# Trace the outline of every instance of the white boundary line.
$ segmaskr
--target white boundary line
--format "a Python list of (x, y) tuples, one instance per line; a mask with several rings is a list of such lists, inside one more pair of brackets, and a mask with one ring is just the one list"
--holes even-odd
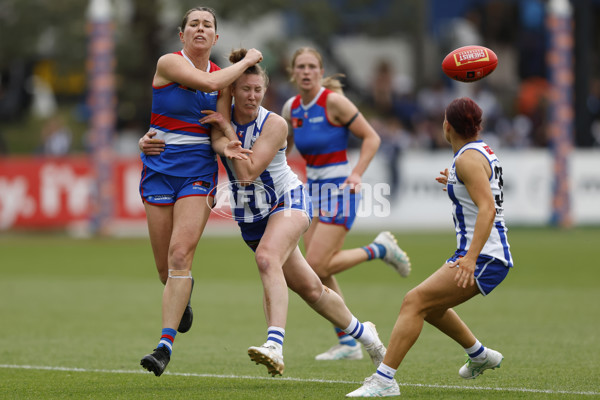
[[(504, 392), (538, 393), (553, 394), (561, 394), (591, 396), (600, 396), (600, 392), (571, 391), (557, 390), (551, 390), (519, 388), (483, 387), (451, 385), (420, 384), (399, 383), (400, 386), (430, 388), (442, 389), (465, 390), (493, 391)], [(305, 378), (279, 377), (281, 378), (235, 375), (208, 374), (190, 373), (165, 372), (164, 375), (192, 377), (207, 378), (241, 379), (281, 381), (324, 383), (345, 384), (360, 384), (363, 382), (352, 381), (315, 379)], [(0, 364), (0, 368), (9, 369), (44, 370), (53, 371), (76, 372), (99, 373), (130, 374), (151, 374), (143, 370), (118, 370), (90, 369), (70, 367), (37, 366), (25, 365)]]

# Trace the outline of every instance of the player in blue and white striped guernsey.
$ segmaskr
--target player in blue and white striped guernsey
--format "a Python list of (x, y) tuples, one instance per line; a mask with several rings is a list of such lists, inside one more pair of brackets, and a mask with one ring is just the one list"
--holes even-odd
[(454, 155), (450, 170), (445, 169), (436, 180), (444, 185), (452, 202), (457, 244), (457, 250), (439, 269), (406, 295), (392, 333), (386, 355), (374, 374), (365, 379), (363, 386), (345, 396), (350, 397), (384, 397), (401, 395), (394, 376), (404, 358), (419, 336), (425, 321), (439, 329), (460, 345), (468, 355), (468, 361), (459, 369), (459, 376), (465, 379), (474, 379), (486, 370), (500, 367), (503, 357), (502, 353), (483, 346), (452, 308), (465, 302), (479, 294), (486, 296), (504, 280), (513, 264), (503, 212), (503, 185), (502, 168), (498, 159), (490, 147), (481, 140), (482, 110), (473, 100), (465, 97), (453, 100), (446, 109), (443, 131), (445, 139), (451, 144)]
[[(296, 174), (291, 170), (287, 162), (284, 146), (276, 152), (272, 160), (250, 185), (241, 185), (235, 171), (234, 165), (235, 161), (222, 156), (221, 159), (226, 170), (230, 181), (232, 214), (236, 221), (244, 223), (252, 223), (257, 222), (268, 216), (273, 208), (281, 201), (288, 201), (292, 203), (296, 201), (306, 201), (302, 198), (297, 199), (293, 196), (304, 196), (299, 190), (294, 190), (302, 185)], [(234, 113), (236, 109), (234, 105), (232, 113), (232, 124), (234, 131), (245, 149), (252, 149), (260, 135), (266, 121), (272, 113), (261, 106), (257, 108), (256, 118), (245, 124), (237, 122)]]
[[(287, 164), (285, 153), (287, 140), (287, 123), (283, 118), (264, 109), (261, 105), (268, 82), (267, 74), (257, 65), (248, 69), (232, 86), (234, 101), (231, 121), (225, 119), (222, 114), (209, 111), (199, 122), (213, 124), (212, 144), (215, 151), (222, 156), (230, 181), (232, 215), (239, 225), (243, 239), (255, 253), (255, 259), (263, 285), (264, 308), (267, 324), (267, 340), (263, 345), (250, 347), (247, 352), (252, 361), (265, 365), (272, 376), (281, 375), (284, 369), (283, 351), (288, 305), (288, 287), (297, 293), (313, 309), (332, 323), (364, 345), (374, 364), (379, 365), (386, 351), (372, 322), (362, 323), (352, 314), (338, 294), (324, 286), (317, 275), (304, 258), (297, 245), (301, 236), (310, 225), (312, 210), (310, 199), (303, 185)], [(248, 151), (248, 160), (231, 159), (230, 152), (239, 144)], [(246, 54), (245, 48), (231, 52), (230, 61), (237, 62)], [(237, 144), (228, 140), (235, 132), (240, 140)]]

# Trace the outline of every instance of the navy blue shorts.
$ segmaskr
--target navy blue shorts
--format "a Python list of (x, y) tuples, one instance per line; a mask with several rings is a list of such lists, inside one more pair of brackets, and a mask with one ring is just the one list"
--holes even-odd
[[(484, 255), (480, 255), (477, 260), (474, 274), (476, 282), (480, 291), (484, 296), (488, 294), (505, 279), (510, 268), (496, 258)], [(463, 257), (466, 253), (465, 251), (458, 251), (445, 262), (451, 262)]]
[(279, 198), (276, 204), (266, 217), (254, 222), (245, 223), (247, 222), (237, 221), (241, 231), (242, 237), (248, 246), (255, 252), (266, 229), (269, 218), (273, 214), (291, 209), (305, 212), (309, 221), (312, 219), (312, 208), (310, 198), (304, 186), (300, 185), (294, 189), (287, 192)]
[(192, 177), (180, 177), (163, 174), (144, 166), (142, 171), (139, 189), (141, 197), (146, 203), (154, 205), (173, 205), (178, 199), (189, 196), (215, 196), (218, 177), (216, 172), (200, 176)]

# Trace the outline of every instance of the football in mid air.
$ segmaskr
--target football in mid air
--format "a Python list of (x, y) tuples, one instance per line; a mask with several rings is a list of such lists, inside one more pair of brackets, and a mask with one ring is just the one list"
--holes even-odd
[(485, 47), (477, 45), (471, 45), (458, 48), (449, 53), (444, 59), (442, 63), (442, 69), (447, 76), (457, 81), (464, 82), (473, 82), (482, 79), (494, 71), (498, 63), (498, 59), (495, 53), (491, 50)]

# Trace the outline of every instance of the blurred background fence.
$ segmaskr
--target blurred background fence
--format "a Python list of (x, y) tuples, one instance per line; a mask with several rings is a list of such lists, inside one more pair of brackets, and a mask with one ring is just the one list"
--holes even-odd
[[(364, 178), (367, 184), (388, 183), (390, 189), (381, 205), (389, 211), (377, 214), (375, 205), (358, 220), (356, 228), (425, 229), (451, 226), (448, 200), (433, 179), (451, 161), (451, 153), (440, 133), (444, 108), (453, 97), (468, 95), (484, 108), (484, 139), (496, 150), (504, 164), (506, 179), (505, 207), (510, 224), (573, 226), (600, 223), (600, 108), (600, 0), (345, 0), (259, 0), (251, 2), (228, 0), (3, 0), (0, 9), (0, 231), (56, 229), (85, 234), (145, 234), (144, 212), (137, 191), (140, 169), (137, 140), (147, 129), (150, 116), (152, 78), (158, 56), (180, 49), (177, 26), (186, 10), (197, 5), (211, 6), (217, 11), (219, 40), (213, 52), (213, 62), (226, 67), (229, 50), (240, 47), (261, 49), (271, 82), (264, 105), (277, 113), (293, 92), (286, 70), (291, 54), (301, 45), (314, 46), (324, 55), (326, 74), (344, 73), (345, 91), (382, 136), (383, 146)], [(447, 79), (439, 67), (444, 56), (454, 48), (469, 44), (480, 44), (495, 50), (500, 64), (494, 73), (478, 83), (462, 84)], [(215, 216), (214, 231), (230, 231), (231, 222)], [(290, 163), (302, 176), (303, 162), (293, 153)]]

